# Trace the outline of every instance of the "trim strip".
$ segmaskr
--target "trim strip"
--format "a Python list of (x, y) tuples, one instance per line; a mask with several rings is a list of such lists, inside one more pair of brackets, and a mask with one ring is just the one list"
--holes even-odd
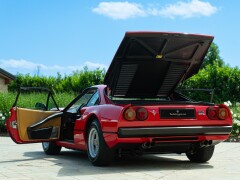
[(228, 134), (226, 135), (230, 134), (231, 130), (232, 130), (232, 126), (187, 126), (183, 127), (154, 127), (134, 128), (119, 128), (118, 132), (118, 136), (121, 137), (147, 137), (166, 136), (175, 136), (204, 135), (215, 135), (220, 134), (218, 135)]

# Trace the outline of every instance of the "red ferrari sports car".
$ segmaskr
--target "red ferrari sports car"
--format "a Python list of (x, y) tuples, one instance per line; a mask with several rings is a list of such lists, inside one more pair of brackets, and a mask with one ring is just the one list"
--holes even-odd
[(149, 153), (185, 153), (191, 162), (206, 162), (213, 156), (215, 145), (227, 139), (231, 131), (232, 125), (232, 118), (229, 109), (224, 104), (216, 105), (211, 103), (194, 101), (176, 91), (176, 87), (185, 80), (197, 73), (212, 41), (213, 36), (174, 33), (150, 32), (127, 32), (120, 45), (106, 74), (103, 85), (99, 85), (87, 88), (66, 107), (62, 109), (58, 107), (50, 91), (43, 88), (48, 94), (46, 103), (37, 102), (34, 108), (24, 108), (18, 105), (18, 98), (21, 91), (33, 90), (37, 88), (21, 88), (11, 111), (11, 116), (7, 121), (7, 129), (12, 139), (17, 143), (27, 143), (42, 142), (43, 149), (46, 154), (51, 155), (60, 153), (61, 147), (79, 150), (87, 151), (89, 159), (93, 165), (99, 166), (108, 164), (117, 156), (128, 153), (140, 154)]

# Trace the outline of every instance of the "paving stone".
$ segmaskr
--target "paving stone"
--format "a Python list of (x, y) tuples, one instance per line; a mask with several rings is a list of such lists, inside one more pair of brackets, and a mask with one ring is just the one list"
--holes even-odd
[(108, 179), (115, 180), (140, 179), (144, 180), (171, 179), (182, 179), (186, 180), (196, 179), (194, 180), (203, 179), (214, 180), (229, 179), (234, 180), (240, 178), (240, 143), (222, 143), (216, 146), (214, 154), (211, 160), (207, 163), (199, 164), (190, 162), (184, 154), (180, 155), (171, 154), (159, 155), (149, 155), (138, 157), (132, 157), (124, 158), (114, 162), (111, 166), (105, 167), (95, 167), (89, 162), (86, 154), (78, 151), (74, 151), (62, 148), (64, 149), (59, 156), (48, 156), (43, 153), (41, 144), (33, 144), (17, 145), (8, 137), (0, 137), (0, 179), (64, 179), (74, 180), (75, 179), (104, 180)]

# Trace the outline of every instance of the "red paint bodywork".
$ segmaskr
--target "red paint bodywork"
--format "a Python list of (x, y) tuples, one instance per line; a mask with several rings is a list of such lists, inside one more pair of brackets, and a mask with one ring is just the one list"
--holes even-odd
[[(224, 135), (219, 134), (203, 135), (193, 136), (196, 138), (193, 140), (184, 140), (184, 136), (143, 137), (139, 137), (119, 138), (117, 133), (119, 128), (124, 127), (171, 127), (194, 126), (227, 126), (232, 125), (232, 119), (231, 114), (228, 108), (224, 105), (217, 105), (223, 107), (224, 107), (228, 110), (229, 116), (226, 120), (212, 120), (207, 117), (206, 111), (209, 106), (197, 105), (161, 105), (139, 106), (136, 107), (145, 107), (148, 111), (148, 118), (144, 121), (126, 121), (122, 115), (124, 110), (131, 105), (116, 105), (112, 103), (108, 98), (105, 93), (105, 84), (97, 86), (100, 96), (100, 104), (95, 106), (85, 107), (81, 110), (83, 114), (81, 118), (76, 120), (74, 131), (74, 143), (72, 143), (60, 140), (56, 142), (58, 145), (73, 149), (87, 150), (86, 142), (86, 138), (87, 122), (93, 118), (93, 117), (99, 120), (102, 129), (103, 135), (107, 145), (112, 148), (121, 143), (128, 143), (126, 144), (151, 142), (154, 140), (155, 143), (168, 142), (201, 142), (207, 140), (212, 140), (223, 141), (227, 139), (229, 135), (223, 134)], [(190, 108), (195, 108), (196, 112), (196, 119), (160, 119), (159, 109), (164, 108), (181, 108), (179, 107)], [(17, 143), (28, 143), (22, 141), (19, 137), (17, 129), (13, 129), (10, 124), (16, 120), (16, 113), (15, 108), (11, 108), (11, 117), (7, 121), (7, 128), (13, 140)], [(205, 115), (199, 115), (197, 112), (200, 111), (205, 112)], [(171, 140), (176, 137), (180, 138), (180, 140)], [(157, 141), (153, 139), (161, 139)], [(153, 109), (155, 112), (153, 115)]]

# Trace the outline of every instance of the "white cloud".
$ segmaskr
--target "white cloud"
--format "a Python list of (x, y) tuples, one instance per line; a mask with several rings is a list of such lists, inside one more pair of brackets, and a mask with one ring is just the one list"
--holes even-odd
[[(204, 16), (210, 16), (215, 13), (217, 12), (218, 8), (213, 6), (208, 2), (206, 2), (198, 0), (190, 0), (192, 1), (184, 2), (180, 1), (175, 4), (172, 4), (168, 5), (159, 11), (158, 14), (167, 17), (172, 18), (179, 17), (188, 18)], [(155, 9), (154, 11), (156, 11)]]
[(40, 68), (45, 68), (45, 66), (41, 64), (36, 64), (32, 62), (24, 60), (17, 60), (11, 59), (9, 60), (0, 60), (0, 64), (2, 68), (14, 68), (18, 69), (16, 68), (32, 69), (37, 67), (38, 66), (42, 67)]
[(76, 65), (78, 66), (68, 66), (63, 68), (66, 68), (72, 71), (79, 70), (83, 69), (83, 67), (87, 66), (89, 70), (90, 69), (91, 70), (96, 69), (98, 68), (107, 70), (108, 66), (104, 65), (105, 64), (94, 63), (89, 61), (85, 61), (83, 65), (82, 66)]
[(103, 64), (95, 63), (88, 61), (87, 60), (84, 64), (88, 67), (94, 69), (98, 68), (102, 69), (106, 69), (106, 71), (108, 67), (107, 66)]
[(124, 2), (101, 2), (98, 6), (98, 7), (92, 9), (93, 12), (103, 15), (107, 16), (113, 19), (126, 19), (141, 16), (145, 16), (146, 14), (146, 13), (141, 5), (136, 3), (130, 3), (126, 1)]
[(32, 61), (22, 60), (24, 59), (18, 60), (14, 59), (10, 59), (8, 60), (0, 60), (0, 63), (1, 67), (6, 69), (9, 68), (14, 69), (18, 69), (33, 70), (39, 68), (45, 70), (50, 70), (48, 69), (55, 70), (60, 70), (64, 68), (64, 67), (59, 66), (55, 65), (53, 66), (49, 66), (49, 67), (43, 64), (31, 62)]
[(83, 65), (76, 65), (62, 66), (56, 65), (48, 66), (43, 64), (37, 63), (32, 62), (27, 60), (22, 59), (18, 60), (14, 59), (10, 59), (8, 60), (0, 60), (0, 67), (8, 71), (11, 70), (10, 72), (11, 72), (14, 74), (19, 73), (23, 73), (23, 74), (27, 73), (31, 73), (30, 74), (34, 72), (36, 74), (39, 68), (41, 75), (56, 75), (58, 71), (59, 72), (62, 74), (69, 74), (73, 72), (71, 71), (79, 70), (83, 69), (84, 66), (86, 66), (91, 70), (98, 68), (103, 69), (107, 69), (107, 66), (103, 64), (95, 63), (88, 61), (84, 62)]
[(97, 7), (92, 9), (92, 11), (101, 15), (104, 15), (113, 19), (120, 19), (124, 20), (130, 18), (136, 17), (153, 16), (160, 16), (170, 18), (180, 17), (184, 18), (188, 18), (204, 16), (210, 16), (218, 11), (218, 8), (212, 5), (208, 2), (199, 0), (191, 0), (185, 1), (179, 1), (174, 4), (169, 4), (162, 8), (158, 7), (159, 8), (153, 8), (152, 9), (153, 5), (149, 5), (145, 6), (146, 8), (142, 5), (137, 3), (131, 3), (126, 1), (124, 2), (101, 2)]

